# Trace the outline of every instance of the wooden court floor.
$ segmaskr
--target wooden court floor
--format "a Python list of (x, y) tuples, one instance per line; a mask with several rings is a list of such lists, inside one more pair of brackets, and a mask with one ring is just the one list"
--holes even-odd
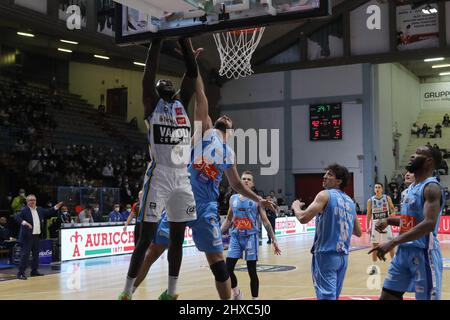
[[(115, 300), (123, 287), (129, 262), (130, 255), (83, 260), (62, 263), (60, 273), (25, 280), (13, 280), (0, 282), (0, 300), (14, 299), (41, 300)], [(278, 239), (282, 250), (282, 256), (274, 256), (269, 246), (264, 241), (260, 249), (259, 264), (293, 266), (294, 270), (282, 272), (259, 272), (260, 286), (260, 299), (276, 300), (301, 299), (315, 296), (310, 272), (312, 235), (298, 235)], [(192, 248), (186, 248), (178, 287), (180, 299), (199, 300), (218, 298), (215, 288), (213, 278), (203, 254)], [(366, 271), (372, 262), (368, 254), (368, 235), (364, 234), (362, 239), (353, 239), (352, 244), (354, 248), (349, 257), (349, 265), (341, 296), (378, 296), (380, 292), (375, 279), (369, 287), (367, 284), (369, 276)], [(132, 298), (146, 300), (156, 299), (167, 286), (167, 263), (165, 253), (153, 266), (148, 277)], [(244, 293), (244, 299), (250, 299), (249, 277), (246, 271), (236, 272), (240, 288)], [(444, 269), (442, 298), (450, 301), (450, 269)], [(450, 261), (450, 235), (440, 235), (443, 257)], [(381, 270), (379, 281), (381, 288), (390, 260), (384, 263), (379, 263)], [(414, 296), (408, 293), (406, 297)], [(240, 261), (238, 266), (244, 262)]]

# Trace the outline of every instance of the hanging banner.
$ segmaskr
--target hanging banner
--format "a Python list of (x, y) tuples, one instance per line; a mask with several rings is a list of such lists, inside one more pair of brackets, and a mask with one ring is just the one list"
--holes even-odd
[(399, 50), (404, 50), (437, 47), (439, 46), (439, 27), (438, 23), (439, 17), (437, 9), (437, 4), (433, 3), (417, 7), (413, 9), (412, 5), (405, 5), (397, 6), (397, 46)]

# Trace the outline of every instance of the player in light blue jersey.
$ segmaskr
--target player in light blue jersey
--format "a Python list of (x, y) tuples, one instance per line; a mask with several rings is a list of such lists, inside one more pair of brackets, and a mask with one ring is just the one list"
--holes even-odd
[[(192, 156), (188, 170), (190, 174), (190, 181), (196, 204), (197, 220), (188, 222), (193, 232), (193, 239), (197, 248), (205, 254), (211, 270), (214, 276), (216, 288), (221, 299), (231, 299), (231, 285), (227, 268), (224, 260), (220, 221), (218, 209), (219, 186), (224, 174), (226, 176), (230, 185), (235, 191), (252, 200), (262, 207), (276, 210), (276, 204), (257, 195), (242, 183), (237, 171), (234, 159), (234, 152), (227, 144), (228, 139), (233, 135), (233, 124), (231, 119), (224, 115), (218, 118), (214, 124), (209, 116), (209, 107), (201, 77), (198, 73), (195, 94), (196, 99), (195, 114), (195, 128), (200, 127), (194, 134)], [(165, 299), (173, 298), (169, 293), (163, 292), (160, 298)]]
[(402, 300), (405, 292), (415, 292), (416, 299), (425, 300), (439, 300), (441, 296), (443, 265), (440, 247), (437, 237), (440, 216), (444, 206), (445, 200), (442, 186), (432, 174), (438, 168), (442, 160), (441, 151), (428, 146), (418, 147), (415, 154), (411, 155), (410, 161), (406, 168), (409, 172), (414, 173), (415, 182), (409, 186), (402, 204), (401, 217), (389, 217), (378, 222), (376, 228), (382, 233), (388, 225), (395, 225), (401, 227), (399, 236), (390, 241), (381, 244), (368, 253), (375, 252), (379, 258), (385, 260), (385, 254), (398, 245), (397, 253), (392, 261), (386, 277), (380, 299), (385, 300)]
[(318, 300), (335, 300), (339, 298), (348, 264), (348, 256), (352, 234), (360, 237), (362, 233), (358, 219), (356, 214), (355, 203), (343, 190), (347, 185), (350, 177), (348, 170), (344, 167), (337, 164), (333, 164), (326, 168), (326, 172), (323, 178), (323, 186), (326, 190), (319, 192), (313, 202), (305, 211), (300, 208), (305, 204), (297, 200), (292, 205), (292, 210), (299, 221), (304, 225), (316, 216), (316, 229), (313, 246), (310, 252), (313, 254), (312, 263), (312, 272), (313, 282)]
[[(274, 231), (264, 209), (260, 207), (253, 201), (239, 194), (236, 194), (230, 197), (230, 204), (227, 216), (221, 227), (222, 234), (228, 231), (232, 225), (230, 233), (230, 242), (226, 264), (231, 278), (232, 300), (241, 300), (244, 296), (237, 286), (238, 282), (234, 272), (235, 266), (238, 260), (242, 258), (244, 253), (247, 266), (248, 273), (250, 277), (250, 283), (252, 299), (257, 299), (259, 295), (259, 281), (257, 273), (258, 250), (259, 244), (260, 218), (267, 232), (270, 239), (273, 239), (274, 253), (278, 255), (282, 253), (276, 240)], [(241, 179), (245, 186), (251, 189), (254, 186), (253, 175), (251, 171), (246, 171), (242, 174)]]

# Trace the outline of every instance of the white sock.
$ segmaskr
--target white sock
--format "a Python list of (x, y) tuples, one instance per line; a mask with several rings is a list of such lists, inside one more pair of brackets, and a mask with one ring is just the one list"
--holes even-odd
[(132, 293), (134, 294), (138, 287), (134, 286), (133, 285)]
[(125, 293), (131, 296), (133, 292), (133, 288), (136, 278), (131, 278), (127, 276), (126, 282), (124, 290)]
[(177, 290), (177, 286), (178, 276), (169, 276), (168, 286), (168, 290), (167, 293), (171, 296), (177, 295), (176, 294)]
[(257, 297), (252, 297), (252, 300), (259, 300), (259, 298)]
[(239, 288), (237, 287), (233, 288), (232, 289), (232, 294), (233, 296), (237, 296), (240, 292)]

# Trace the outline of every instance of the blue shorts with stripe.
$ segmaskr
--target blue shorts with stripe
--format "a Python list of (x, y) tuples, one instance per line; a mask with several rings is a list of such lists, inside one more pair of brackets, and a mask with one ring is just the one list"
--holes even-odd
[(322, 300), (337, 300), (341, 292), (347, 268), (348, 264), (348, 255), (341, 253), (314, 253), (312, 260), (312, 272), (313, 282), (316, 293), (317, 299)]
[(440, 249), (434, 249), (430, 250), (416, 247), (400, 246), (395, 256), (392, 261), (384, 282), (384, 288), (394, 291), (401, 292), (415, 292), (416, 300), (439, 300), (441, 296), (443, 265), (442, 257)]
[[(207, 253), (214, 253), (223, 252), (224, 249), (222, 239), (220, 222), (220, 218), (218, 212), (218, 206), (217, 202), (210, 202), (206, 204), (197, 204), (197, 220), (189, 221), (186, 225), (192, 228), (192, 233), (194, 242), (198, 250)], [(168, 245), (169, 241), (169, 224), (167, 219), (167, 215), (164, 214), (160, 220), (154, 242), (158, 244)]]
[(244, 259), (247, 261), (258, 261), (258, 254), (259, 238), (257, 233), (248, 235), (236, 233), (234, 233), (238, 230), (231, 232), (230, 237), (230, 242), (227, 257), (230, 258), (240, 259), (243, 258), (243, 254), (245, 253)]

